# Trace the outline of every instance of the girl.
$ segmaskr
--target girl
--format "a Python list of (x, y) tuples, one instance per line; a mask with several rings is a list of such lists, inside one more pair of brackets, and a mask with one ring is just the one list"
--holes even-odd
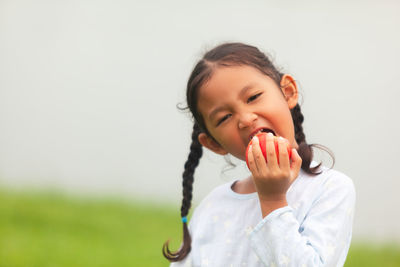
[[(312, 145), (307, 145), (302, 126), (303, 118), (298, 101), (298, 89), (293, 76), (278, 71), (267, 57), (255, 47), (239, 43), (227, 43), (216, 47), (205, 54), (195, 67), (187, 83), (187, 102), (194, 119), (191, 148), (183, 176), (183, 199), (181, 209), (183, 228), (183, 244), (177, 252), (171, 252), (167, 241), (163, 247), (163, 254), (175, 267), (180, 266), (342, 266), (345, 262), (351, 239), (355, 197), (355, 190), (351, 179), (339, 172), (322, 166), (313, 161)], [(191, 206), (193, 175), (201, 157), (203, 146), (220, 155), (230, 154), (242, 160), (246, 160), (246, 147), (252, 139), (252, 145), (247, 153), (251, 177), (227, 183), (216, 188), (195, 209), (188, 228), (186, 217)], [(268, 132), (266, 145), (267, 162), (263, 157), (256, 134), (261, 131)], [(274, 141), (278, 138), (279, 159), (275, 151)], [(291, 159), (287, 150), (288, 143), (292, 149)]]

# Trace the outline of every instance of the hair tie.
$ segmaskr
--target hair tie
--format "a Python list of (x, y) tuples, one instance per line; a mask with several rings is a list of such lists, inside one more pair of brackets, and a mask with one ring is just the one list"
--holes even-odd
[(183, 218), (182, 216), (182, 221), (183, 223), (187, 223), (187, 217), (185, 215)]

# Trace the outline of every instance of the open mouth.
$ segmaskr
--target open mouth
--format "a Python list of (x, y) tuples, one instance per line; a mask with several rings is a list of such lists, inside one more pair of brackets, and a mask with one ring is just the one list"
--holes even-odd
[(248, 141), (250, 142), (250, 141), (253, 137), (259, 133), (264, 132), (264, 133), (268, 133), (270, 132), (275, 136), (276, 136), (275, 132), (272, 130), (268, 128), (262, 128), (256, 132), (254, 132), (254, 133), (250, 135), (250, 137)]

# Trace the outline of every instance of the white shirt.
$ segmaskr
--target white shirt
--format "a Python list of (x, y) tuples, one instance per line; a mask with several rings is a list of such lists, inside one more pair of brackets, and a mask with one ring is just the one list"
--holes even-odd
[(350, 246), (355, 202), (355, 190), (352, 180), (343, 173), (321, 166), (322, 173), (316, 176), (312, 176), (301, 170), (298, 177), (292, 184), (286, 194), (288, 206), (277, 209), (263, 218), (257, 193), (243, 194), (238, 194), (231, 189), (233, 182), (226, 183), (216, 188), (204, 198), (194, 211), (188, 227), (192, 238), (191, 251), (184, 260), (171, 264), (170, 267), (191, 266), (211, 266), (215, 267), (244, 266), (309, 266), (343, 266)]

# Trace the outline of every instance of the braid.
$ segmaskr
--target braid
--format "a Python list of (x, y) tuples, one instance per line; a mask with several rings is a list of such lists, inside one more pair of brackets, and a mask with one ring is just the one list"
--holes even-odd
[(332, 158), (333, 162), (332, 167), (334, 164), (335, 159), (332, 152), (326, 147), (321, 145), (315, 144), (310, 144), (310, 145), (306, 143), (305, 134), (304, 135), (302, 124), (304, 120), (304, 117), (301, 111), (299, 104), (297, 104), (292, 110), (291, 108), (291, 113), (294, 125), (295, 131), (295, 137), (296, 141), (299, 145), (298, 152), (302, 160), (302, 164), (301, 168), (309, 174), (316, 175), (322, 172), (317, 172), (322, 163), (321, 161), (317, 166), (310, 168), (310, 165), (313, 158), (313, 147), (316, 147), (326, 151)]
[(298, 150), (299, 154), (302, 159), (302, 164), (301, 168), (305, 171), (310, 174), (319, 174), (315, 171), (320, 167), (321, 163), (315, 167), (311, 168), (310, 169), (310, 164), (312, 160), (313, 156), (312, 146), (307, 144), (305, 138), (305, 133), (304, 135), (302, 124), (304, 120), (304, 117), (301, 111), (299, 104), (296, 104), (296, 105), (291, 111), (293, 121), (295, 130), (295, 139), (299, 146)]
[(193, 128), (192, 139), (192, 143), (190, 147), (190, 152), (187, 160), (184, 166), (185, 169), (183, 173), (183, 180), (182, 184), (183, 188), (183, 197), (181, 209), (181, 218), (187, 215), (189, 210), (191, 206), (192, 194), (192, 187), (194, 179), (193, 175), (196, 168), (202, 155), (202, 146), (198, 140), (198, 136), (200, 132), (200, 128), (198, 126), (196, 122)]
[[(183, 196), (181, 208), (181, 216), (182, 218), (187, 216), (191, 205), (192, 195), (192, 191), (194, 178), (194, 174), (195, 170), (198, 165), (203, 152), (202, 146), (198, 140), (198, 135), (200, 134), (201, 130), (197, 123), (195, 122), (193, 127), (192, 138), (192, 142), (190, 148), (190, 152), (187, 160), (184, 166), (183, 179), (182, 185), (183, 187)], [(171, 252), (168, 246), (169, 244), (169, 240), (164, 243), (163, 248), (163, 255), (171, 262), (179, 261), (185, 258), (191, 249), (191, 239), (186, 222), (183, 222), (183, 243), (180, 249), (175, 252)]]
[(299, 144), (303, 142), (305, 142), (305, 133), (304, 135), (302, 124), (304, 120), (304, 117), (301, 111), (299, 104), (296, 104), (296, 105), (291, 111), (292, 116), (295, 130), (295, 138), (297, 143)]

